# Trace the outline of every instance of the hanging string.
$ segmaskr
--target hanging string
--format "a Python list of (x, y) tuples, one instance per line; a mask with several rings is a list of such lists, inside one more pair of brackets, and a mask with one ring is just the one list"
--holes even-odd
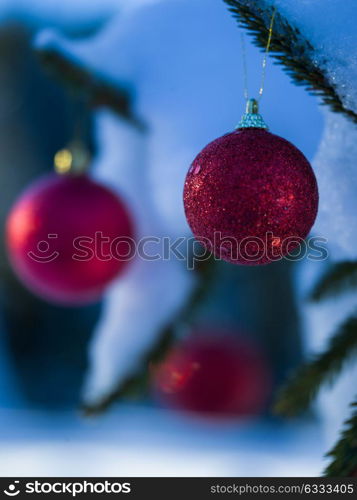
[(269, 28), (268, 38), (265, 53), (263, 58), (262, 67), (262, 72), (261, 85), (259, 90), (259, 94), (258, 101), (260, 100), (263, 94), (265, 81), (266, 73), (267, 59), (269, 52), (272, 38), (274, 22), (275, 18), (276, 10), (276, 6), (273, 11)]
[[(258, 94), (258, 102), (261, 100), (264, 90), (266, 74), (267, 60), (270, 49), (273, 31), (274, 22), (277, 8), (274, 7), (271, 18), (268, 33), (268, 37), (264, 55), (262, 62), (262, 66), (261, 83)], [(243, 84), (244, 88), (243, 92), (244, 98), (247, 102), (249, 98), (248, 80), (247, 55), (245, 41), (243, 31), (241, 34), (242, 66), (243, 66)]]
[(85, 172), (90, 163), (91, 153), (89, 144), (88, 117), (90, 112), (87, 98), (78, 96), (77, 93), (71, 92), (67, 102), (69, 113), (72, 117), (73, 129), (71, 133), (72, 137), (66, 147), (58, 151), (54, 157), (54, 166), (55, 170), (58, 174), (77, 173), (81, 173)]
[(244, 36), (244, 34), (241, 30), (241, 46), (242, 56), (243, 76), (243, 93), (245, 101), (248, 101), (249, 97), (248, 86), (248, 76), (247, 63), (246, 48)]

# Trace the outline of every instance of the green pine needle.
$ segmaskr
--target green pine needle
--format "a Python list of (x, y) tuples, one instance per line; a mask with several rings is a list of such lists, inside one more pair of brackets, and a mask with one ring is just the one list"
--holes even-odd
[(308, 408), (323, 384), (331, 384), (342, 369), (347, 361), (353, 358), (357, 353), (357, 317), (352, 317), (343, 323), (336, 333), (332, 337), (326, 350), (317, 356), (311, 361), (302, 366), (288, 384), (282, 389), (274, 408), (277, 413), (287, 416), (293, 416), (304, 411)]
[(134, 114), (133, 110), (132, 97), (128, 90), (101, 77), (93, 74), (90, 70), (84, 67), (81, 62), (72, 57), (65, 56), (58, 49), (50, 48), (44, 49), (37, 49), (37, 54), (41, 63), (45, 69), (65, 85), (75, 95), (80, 96), (85, 103), (93, 108), (106, 107), (110, 109), (141, 131), (146, 131), (146, 126), (142, 119)]
[(326, 455), (332, 459), (332, 461), (326, 469), (324, 475), (328, 477), (348, 477), (353, 475), (357, 476), (357, 400), (351, 405), (353, 409), (351, 418), (345, 422), (344, 427), (339, 440), (332, 450)]
[(357, 261), (346, 262), (342, 262), (335, 265), (318, 281), (310, 295), (310, 299), (316, 302), (329, 297), (336, 295), (336, 294), (346, 292), (357, 287)]
[[(292, 25), (278, 10), (276, 13), (270, 49), (271, 54), (290, 76), (295, 84), (306, 87), (307, 91), (321, 97), (323, 103), (327, 105), (335, 112), (343, 113), (357, 123), (357, 114), (344, 106), (339, 96), (324, 69), (318, 67), (314, 61), (314, 48), (309, 41), (305, 39), (298, 29)], [(229, 5), (229, 9), (237, 19), (240, 26), (247, 29), (253, 37), (253, 42), (259, 47), (265, 49), (267, 43), (268, 29), (273, 9), (270, 5), (264, 8), (264, 0), (223, 0)]]

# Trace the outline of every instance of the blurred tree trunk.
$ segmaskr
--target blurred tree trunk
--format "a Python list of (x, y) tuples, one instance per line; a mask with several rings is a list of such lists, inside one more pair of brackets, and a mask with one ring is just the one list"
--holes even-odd
[[(12, 204), (26, 186), (43, 173), (51, 170), (55, 152), (73, 138), (76, 116), (81, 105), (75, 98), (65, 94), (62, 88), (45, 73), (31, 47), (31, 33), (18, 25), (3, 27), (0, 31), (0, 155), (1, 189), (0, 209), (1, 227), (4, 228), (6, 217)], [(38, 299), (25, 290), (13, 274), (7, 261), (2, 228), (1, 241), (1, 306), (3, 318), (1, 334), (5, 337), (9, 357), (14, 368), (22, 394), (30, 405), (38, 405), (46, 407), (65, 407), (78, 405), (79, 393), (87, 363), (86, 346), (99, 313), (100, 306), (77, 309), (67, 309), (53, 306)], [(85, 119), (88, 131), (90, 127), (90, 117), (87, 112)]]
[(259, 342), (267, 354), (272, 367), (275, 388), (279, 388), (286, 377), (302, 360), (302, 344), (298, 313), (296, 309), (292, 275), (293, 263), (283, 260), (266, 266), (235, 266), (221, 262), (217, 267), (217, 274), (213, 288), (208, 300), (204, 303), (197, 317), (197, 323), (219, 330), (236, 331)]

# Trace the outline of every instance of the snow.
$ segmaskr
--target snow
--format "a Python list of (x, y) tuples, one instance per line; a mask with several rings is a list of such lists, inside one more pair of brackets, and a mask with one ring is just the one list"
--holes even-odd
[(357, 63), (355, 49), (357, 42), (356, 19), (356, 0), (345, 0), (341, 2), (334, 0), (288, 0), (262, 0), (261, 5), (276, 5), (279, 12), (288, 19), (290, 23), (299, 29), (303, 37), (311, 43), (314, 48), (312, 58), (320, 68), (324, 69), (329, 79), (346, 107), (357, 112), (357, 89), (355, 84), (357, 76)]
[[(305, 333), (305, 339), (306, 353), (308, 358), (324, 349), (329, 338), (347, 318), (355, 313), (357, 305), (357, 297), (353, 291), (321, 302), (317, 304), (308, 302), (307, 297), (314, 284), (326, 271), (330, 262), (305, 262), (296, 270), (297, 296), (300, 309), (302, 326)], [(342, 373), (332, 385), (328, 384), (322, 388), (315, 406), (319, 414), (324, 436), (325, 446), (324, 453), (328, 451), (338, 439), (343, 423), (351, 414), (350, 403), (355, 394), (357, 375), (357, 363), (353, 361), (346, 364)]]
[(357, 259), (357, 170), (356, 166), (357, 152), (357, 126), (342, 115), (330, 112), (325, 112), (325, 128), (321, 142), (313, 163), (317, 177), (320, 195), (319, 213), (314, 229), (315, 233), (327, 239), (330, 253), (330, 257), (333, 261)]
[(121, 4), (121, 0), (102, 0), (100, 3), (92, 0), (63, 0), (60, 2), (53, 0), (0, 0), (0, 19), (6, 22), (19, 21), (31, 27), (40, 28), (43, 26), (51, 26), (60, 28), (70, 33), (78, 33), (95, 28), (107, 21), (112, 14), (117, 11)]
[(206, 422), (181, 418), (174, 413), (135, 406), (122, 405), (118, 410), (97, 420), (83, 420), (72, 414), (50, 414), (35, 412), (0, 411), (1, 426), (0, 431), (0, 453), (1, 475), (14, 477), (45, 476), (93, 477), (162, 476), (181, 477), (197, 476), (201, 477), (272, 476), (318, 476), (323, 467), (321, 434), (315, 425), (297, 424), (278, 426), (258, 421), (220, 424), (216, 422)]
[[(91, 404), (113, 390), (119, 382), (141, 368), (143, 358), (170, 320), (184, 304), (195, 281), (192, 274), (186, 269), (185, 264), (174, 259), (145, 260), (137, 256), (124, 276), (120, 276), (106, 293), (101, 318), (94, 332), (90, 350), (91, 369), (84, 392), (84, 399)], [(97, 139), (99, 154), (93, 166), (94, 176), (114, 189), (126, 200), (135, 222), (137, 241), (147, 236), (160, 238), (163, 234), (159, 217), (153, 206), (147, 175), (147, 139), (145, 135), (107, 111), (101, 111), (97, 117)], [(154, 244), (152, 248), (148, 247), (151, 256), (162, 251), (162, 247)]]

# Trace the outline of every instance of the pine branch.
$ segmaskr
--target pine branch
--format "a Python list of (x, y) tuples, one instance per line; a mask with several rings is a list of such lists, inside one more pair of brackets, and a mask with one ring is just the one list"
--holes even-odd
[(150, 364), (160, 361), (170, 349), (174, 342), (175, 338), (175, 325), (171, 324), (164, 329), (159, 340), (152, 350), (148, 352), (144, 359), (140, 363), (140, 368), (138, 372), (128, 377), (125, 381), (121, 383), (109, 394), (100, 400), (93, 404), (83, 404), (81, 409), (83, 416), (95, 416), (103, 413), (115, 403), (125, 398), (134, 398), (146, 393), (149, 388), (149, 379), (150, 381), (149, 370)]
[[(357, 114), (344, 106), (338, 93), (330, 81), (328, 76), (323, 69), (317, 66), (313, 59), (314, 48), (309, 41), (305, 39), (297, 27), (292, 26), (286, 18), (278, 10), (275, 17), (274, 28), (271, 43), (270, 53), (289, 75), (295, 84), (306, 87), (309, 93), (320, 96), (323, 103), (329, 106), (334, 112), (343, 113), (357, 123)], [(231, 11), (241, 27), (245, 28), (252, 34), (254, 42), (258, 47), (265, 48), (267, 41), (267, 31), (273, 10), (271, 6), (264, 8), (264, 0), (223, 0), (230, 6), (229, 10)]]
[(126, 381), (120, 383), (114, 391), (96, 403), (82, 406), (82, 411), (85, 416), (92, 416), (100, 414), (107, 410), (114, 403), (127, 397), (134, 397), (145, 393), (149, 390), (150, 376), (149, 370), (151, 365), (160, 362), (166, 355), (173, 345), (176, 339), (176, 332), (181, 328), (186, 328), (192, 323), (197, 309), (209, 292), (211, 282), (215, 274), (215, 269), (216, 263), (213, 257), (210, 258), (197, 264), (197, 271), (200, 276), (198, 284), (189, 297), (184, 307), (178, 314), (162, 331), (157, 342), (141, 362), (139, 371), (128, 377)]
[(282, 390), (275, 405), (275, 412), (288, 416), (292, 416), (301, 412), (307, 409), (323, 384), (331, 384), (347, 362), (357, 354), (357, 317), (351, 317), (344, 323), (332, 337), (326, 350), (317, 356), (299, 369), (296, 375)]
[(324, 475), (328, 477), (349, 477), (357, 475), (357, 399), (351, 406), (353, 409), (351, 418), (345, 422), (343, 430), (340, 439), (334, 447), (328, 454), (327, 456), (332, 458), (332, 461), (325, 471)]
[(315, 286), (310, 295), (310, 299), (316, 302), (340, 293), (345, 292), (357, 287), (357, 261), (345, 261), (347, 262), (342, 262), (335, 265), (321, 278)]
[(140, 118), (136, 116), (133, 110), (132, 97), (128, 90), (93, 74), (78, 61), (73, 58), (67, 58), (55, 48), (37, 48), (36, 51), (42, 64), (46, 70), (65, 85), (76, 95), (80, 95), (85, 102), (90, 106), (94, 108), (105, 107), (109, 108), (141, 131), (146, 131), (146, 125)]

